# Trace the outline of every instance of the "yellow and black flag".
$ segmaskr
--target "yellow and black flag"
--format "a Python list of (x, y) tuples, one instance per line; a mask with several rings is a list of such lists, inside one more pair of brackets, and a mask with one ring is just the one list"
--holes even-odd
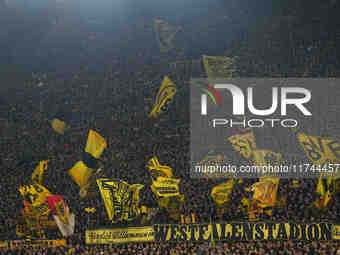
[(245, 129), (241, 132), (233, 135), (227, 138), (227, 139), (232, 145), (235, 150), (239, 152), (244, 158), (248, 159), (252, 157), (256, 148), (256, 144), (254, 135), (251, 129)]
[(173, 48), (173, 40), (175, 37), (177, 33), (181, 28), (178, 26), (172, 25), (165, 21), (160, 19), (154, 19), (153, 22), (153, 30), (155, 34), (157, 42), (159, 46), (161, 52), (166, 52)]
[(230, 195), (232, 191), (234, 185), (234, 181), (235, 180), (231, 179), (226, 182), (218, 185), (214, 187), (213, 188), (211, 192), (211, 196), (217, 205), (217, 206), (222, 207), (220, 206), (225, 206), (228, 201), (229, 201)]
[(316, 192), (320, 197), (314, 202), (314, 206), (319, 209), (321, 210), (325, 210), (328, 206), (332, 200), (334, 194), (338, 192), (339, 188), (335, 179), (333, 178), (324, 178), (320, 175), (317, 186)]
[(221, 78), (231, 78), (235, 76), (237, 70), (236, 63), (236, 58), (221, 56), (207, 56), (203, 55), (203, 62), (207, 76), (209, 80)]
[(168, 167), (169, 166), (162, 165), (160, 164), (157, 157), (155, 156), (149, 160), (146, 166), (147, 166), (153, 179), (158, 179), (156, 178), (160, 176), (163, 177), (172, 178), (173, 174), (172, 172), (172, 168)]
[(181, 180), (180, 179), (168, 178), (159, 176), (156, 180), (153, 180), (153, 184), (151, 185), (151, 189), (156, 196), (159, 197), (164, 197), (177, 196), (180, 194), (179, 191), (179, 184)]
[(149, 117), (153, 117), (156, 118), (163, 112), (167, 111), (167, 109), (173, 98), (176, 93), (176, 87), (174, 83), (167, 77), (169, 76), (165, 76), (160, 87), (158, 92), (156, 96), (155, 102), (152, 110), (150, 114), (149, 113)]
[(109, 219), (114, 223), (121, 221), (131, 221), (137, 219), (141, 213), (141, 209), (139, 205), (140, 201), (139, 192), (145, 186), (141, 184), (135, 184), (131, 185), (121, 180), (113, 179), (102, 178), (97, 180), (97, 184), (99, 189), (107, 211)]
[(40, 161), (38, 166), (37, 166), (32, 174), (32, 181), (41, 185), (43, 180), (43, 175), (45, 171), (48, 167), (48, 160), (43, 160), (45, 161)]
[[(94, 131), (90, 129), (89, 133), (84, 155), (83, 156), (83, 160), (78, 162), (69, 170), (69, 174), (76, 183), (77, 183), (80, 188), (80, 196), (84, 198), (87, 194), (87, 191), (90, 185), (94, 184), (89, 181), (94, 179), (90, 177), (92, 177), (94, 173), (94, 169), (96, 169), (98, 165), (98, 160), (100, 156), (103, 152), (107, 145), (106, 141), (101, 135)], [(100, 167), (97, 172), (102, 169)]]
[(184, 196), (183, 194), (179, 194), (175, 196), (165, 197), (159, 198), (158, 201), (157, 201), (160, 208), (164, 208), (167, 212), (170, 218), (174, 219), (175, 220), (180, 220), (180, 213), (182, 209), (184, 202)]

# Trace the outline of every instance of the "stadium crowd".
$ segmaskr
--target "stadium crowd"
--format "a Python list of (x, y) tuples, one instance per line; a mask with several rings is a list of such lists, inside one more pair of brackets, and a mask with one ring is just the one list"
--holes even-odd
[[(79, 188), (68, 175), (68, 171), (80, 159), (84, 149), (89, 129), (94, 129), (107, 140), (108, 145), (100, 159), (103, 163), (105, 176), (124, 180), (130, 184), (139, 183), (146, 185), (141, 194), (143, 204), (149, 207), (157, 206), (156, 199), (150, 189), (151, 179), (145, 165), (153, 155), (157, 155), (161, 162), (173, 168), (174, 176), (181, 179), (181, 193), (186, 194), (182, 214), (195, 213), (197, 222), (224, 221), (240, 221), (248, 219), (237, 206), (244, 195), (242, 188), (256, 181), (248, 178), (243, 185), (233, 190), (229, 209), (222, 216), (217, 216), (215, 207), (210, 195), (211, 188), (222, 180), (191, 179), (189, 171), (190, 128), (189, 117), (189, 78), (194, 77), (206, 77), (201, 63), (192, 64), (191, 60), (199, 59), (203, 51), (213, 55), (238, 56), (238, 74), (243, 77), (316, 77), (339, 76), (339, 52), (336, 48), (338, 31), (323, 30), (331, 24), (318, 24), (318, 36), (307, 34), (316, 25), (312, 22), (300, 24), (295, 20), (296, 29), (291, 31), (292, 27), (280, 20), (263, 21), (264, 38), (258, 38), (255, 33), (240, 29), (239, 33), (230, 44), (215, 46), (215, 31), (223, 31), (227, 21), (214, 18), (213, 28), (208, 27), (206, 36), (200, 35), (200, 41), (205, 41), (196, 47), (186, 46), (185, 41), (194, 42), (199, 26), (183, 25), (184, 35), (179, 32), (177, 45), (183, 46), (184, 50), (176, 48), (165, 54), (160, 53), (152, 39), (152, 33), (147, 26), (137, 25), (133, 26), (134, 37), (141, 40), (135, 50), (130, 49), (132, 43), (119, 42), (123, 49), (113, 52), (109, 60), (105, 57), (109, 54), (101, 52), (94, 61), (91, 54), (86, 55), (87, 48), (101, 39), (101, 33), (86, 39), (84, 44), (81, 68), (72, 71), (59, 69), (55, 71), (40, 69), (28, 76), (20, 87), (10, 84), (0, 96), (1, 168), (0, 191), (3, 195), (0, 201), (0, 240), (17, 240), (15, 229), (17, 216), (22, 208), (22, 199), (16, 187), (28, 182), (34, 168), (40, 160), (49, 159), (48, 169), (44, 176), (44, 184), (53, 194), (61, 194), (76, 216), (76, 233), (69, 241), (68, 247), (48, 248), (27, 248), (19, 250), (1, 250), (0, 254), (148, 254), (208, 254), (334, 254), (340, 248), (338, 242), (299, 242), (291, 241), (269, 242), (245, 242), (219, 243), (209, 246), (203, 243), (131, 243), (122, 245), (84, 246), (84, 233), (86, 229), (111, 225), (102, 200), (99, 196), (80, 199)], [(308, 207), (315, 199), (314, 192), (317, 180), (305, 179), (300, 181), (298, 189), (292, 189), (290, 180), (280, 180), (279, 193), (287, 196), (286, 207), (274, 209), (272, 217), (264, 216), (263, 220), (306, 222), (336, 222), (340, 220), (339, 196), (334, 197), (333, 203), (322, 214)], [(178, 91), (168, 112), (158, 119), (151, 119), (146, 116), (151, 110), (153, 100), (164, 75), (168, 75), (176, 85)], [(64, 120), (71, 128), (64, 136), (54, 133), (49, 122), (54, 118)], [(152, 219), (151, 223), (175, 223), (163, 210)], [(119, 223), (115, 227), (135, 225), (140, 222)], [(50, 239), (60, 237), (60, 233), (48, 233)], [(88, 207), (97, 209), (92, 215), (84, 210)], [(223, 43), (221, 37), (217, 43)], [(99, 62), (101, 68), (95, 65)]]

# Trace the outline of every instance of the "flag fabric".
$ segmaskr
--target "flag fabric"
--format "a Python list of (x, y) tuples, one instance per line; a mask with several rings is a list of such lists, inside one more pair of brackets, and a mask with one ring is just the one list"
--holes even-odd
[(157, 118), (161, 113), (167, 111), (167, 109), (173, 98), (176, 93), (176, 85), (167, 77), (169, 76), (165, 76), (160, 87), (156, 96), (155, 102), (152, 110), (150, 114), (149, 113), (149, 117)]
[[(199, 162), (195, 165), (205, 166), (207, 166), (220, 165), (223, 161), (223, 156), (219, 154), (217, 155), (207, 155)], [(208, 172), (204, 173), (205, 177), (209, 179), (210, 178), (215, 178), (219, 177), (218, 173), (217, 172), (215, 173), (207, 171)]]
[(254, 150), (256, 150), (256, 144), (254, 135), (252, 131), (241, 134), (236, 134), (226, 139), (232, 144), (232, 145), (235, 150), (239, 152), (244, 157), (248, 159), (252, 157), (253, 155)]
[(157, 157), (155, 155), (153, 158), (148, 161), (147, 165), (146, 165), (150, 172), (152, 177), (155, 179), (160, 176), (163, 177), (172, 178), (173, 174), (172, 172), (172, 168), (168, 167), (169, 166), (162, 165), (160, 164)]
[(83, 162), (84, 161), (79, 161), (69, 170), (69, 174), (72, 178), (78, 185), (78, 186), (82, 187), (87, 184), (89, 179), (93, 172), (93, 169), (87, 167)]
[(151, 189), (157, 197), (164, 197), (177, 196), (180, 194), (179, 191), (179, 184), (181, 180), (179, 179), (169, 178), (163, 177), (159, 177), (155, 180), (154, 180), (151, 186)]
[(107, 211), (109, 219), (114, 223), (121, 221), (128, 221), (135, 220), (140, 215), (141, 211), (139, 206), (140, 200), (139, 194), (144, 185), (140, 184), (135, 184), (131, 185), (121, 180), (113, 179), (102, 178), (97, 180), (97, 184), (99, 189)]
[(52, 129), (57, 133), (63, 135), (64, 135), (65, 131), (69, 128), (68, 127), (65, 122), (58, 119), (53, 119), (51, 122)]
[(214, 187), (213, 188), (211, 192), (211, 196), (215, 202), (218, 206), (223, 206), (229, 201), (230, 195), (232, 191), (234, 185), (234, 181), (235, 180), (231, 179), (226, 182), (218, 185)]
[(275, 206), (277, 197), (277, 192), (278, 188), (279, 180), (278, 178), (261, 178), (260, 181), (252, 185), (252, 191), (254, 192), (253, 197), (253, 199), (259, 202), (259, 206), (262, 208), (271, 207)]
[(46, 197), (46, 200), (50, 208), (50, 210), (53, 215), (53, 217), (60, 231), (64, 237), (70, 236), (74, 233), (75, 219), (75, 215), (71, 213), (70, 214), (69, 208), (65, 202), (60, 195), (52, 195)]
[(336, 182), (334, 178), (324, 178), (320, 175), (317, 186), (316, 193), (321, 197), (315, 201), (314, 205), (321, 210), (325, 210), (331, 201), (332, 200), (332, 196), (338, 191), (338, 188)]
[(48, 167), (48, 160), (43, 160), (45, 161), (40, 161), (38, 166), (37, 166), (32, 174), (32, 181), (37, 183), (41, 185), (43, 180), (43, 175), (45, 171)]
[(231, 78), (235, 76), (237, 68), (236, 65), (236, 59), (231, 57), (219, 56), (209, 56), (203, 55), (203, 62), (207, 76), (209, 80), (213, 79), (224, 78)]
[(104, 150), (107, 146), (106, 140), (99, 134), (96, 132), (90, 129), (86, 146), (85, 151), (86, 152), (90, 154), (95, 158), (98, 159), (103, 152)]
[(44, 203), (45, 203), (46, 196), (50, 195), (51, 194), (46, 188), (39, 184), (35, 183), (31, 185), (25, 185), (18, 188), (19, 191), (22, 196), (32, 207), (36, 207)]
[[(98, 165), (98, 160), (104, 150), (107, 146), (106, 140), (102, 136), (96, 132), (90, 129), (87, 141), (85, 151), (83, 155), (83, 160), (77, 162), (68, 172), (72, 179), (77, 183), (80, 188), (80, 195), (82, 198), (88, 195), (88, 190), (90, 186), (94, 184), (94, 180), (93, 176), (94, 174), (94, 170)], [(100, 167), (97, 172), (102, 171)]]
[(95, 213), (96, 211), (96, 209), (94, 208), (90, 208), (88, 207), (84, 209), (87, 213)]
[(180, 29), (180, 27), (178, 26), (172, 25), (165, 21), (160, 19), (154, 19), (153, 22), (153, 30), (155, 34), (157, 42), (159, 46), (161, 52), (166, 52), (173, 48), (173, 40)]
[(253, 162), (255, 166), (260, 166), (273, 165), (271, 166), (279, 165), (281, 161), (282, 157), (283, 156), (279, 153), (276, 153), (270, 150), (257, 150), (253, 151)]
[(316, 136), (311, 136), (300, 132), (296, 134), (298, 140), (305, 151), (308, 158), (312, 161), (314, 165), (318, 166), (318, 165), (322, 166), (327, 163), (340, 163), (340, 145), (339, 141), (331, 138), (327, 138)]

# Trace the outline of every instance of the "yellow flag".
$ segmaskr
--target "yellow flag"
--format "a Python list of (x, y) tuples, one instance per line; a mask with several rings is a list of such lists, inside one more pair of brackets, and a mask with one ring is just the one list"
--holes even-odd
[(252, 132), (248, 132), (248, 133), (241, 134), (237, 134), (232, 136), (226, 139), (232, 144), (232, 145), (235, 150), (239, 152), (243, 157), (247, 158), (247, 159), (252, 157), (253, 155), (254, 150), (256, 149), (256, 145), (254, 136)]
[(53, 119), (51, 122), (52, 129), (57, 133), (63, 135), (67, 129), (68, 128), (65, 122), (62, 121), (58, 119)]
[(43, 160), (45, 161), (40, 161), (38, 166), (37, 166), (32, 174), (32, 181), (38, 183), (38, 184), (42, 184), (43, 176), (44, 171), (47, 170), (48, 166), (48, 160)]
[(320, 198), (315, 201), (314, 204), (316, 207), (322, 210), (327, 208), (328, 204), (332, 198), (332, 197), (338, 190), (338, 188), (336, 182), (334, 178), (322, 178), (322, 176), (320, 176), (318, 181), (317, 188), (316, 192), (320, 195)]
[(236, 59), (231, 57), (219, 56), (207, 56), (203, 55), (203, 62), (208, 79), (228, 78), (232, 78), (235, 74), (237, 69), (236, 64)]
[(179, 187), (180, 179), (169, 178), (163, 177), (159, 177), (155, 180), (154, 180), (152, 186), (151, 184), (151, 189), (155, 194), (158, 197), (164, 197), (175, 196), (179, 195)]
[(174, 83), (167, 77), (169, 76), (165, 76), (160, 87), (158, 92), (156, 96), (155, 102), (152, 110), (150, 114), (149, 113), (149, 117), (154, 117), (154, 118), (158, 117), (161, 113), (167, 110), (167, 108), (172, 101), (173, 98), (176, 92), (176, 87)]
[(297, 138), (305, 151), (308, 158), (312, 161), (314, 165), (320, 165), (321, 167), (325, 164), (330, 162), (333, 163), (340, 162), (340, 144), (337, 140), (329, 138), (325, 138), (317, 136), (310, 136), (303, 133), (297, 133)]
[(98, 159), (104, 150), (107, 146), (106, 140), (99, 134), (96, 132), (90, 129), (86, 146), (85, 151), (86, 152), (90, 154), (95, 158)]
[(214, 187), (213, 188), (211, 192), (211, 196), (218, 206), (222, 206), (226, 204), (229, 200), (234, 184), (234, 180), (232, 179), (231, 179), (226, 182), (221, 184)]
[[(223, 156), (219, 154), (217, 155), (208, 155), (204, 157), (202, 161), (198, 162), (196, 165), (204, 166), (208, 166), (219, 165), (221, 164), (223, 160)], [(210, 173), (208, 170), (205, 174), (204, 172), (206, 179), (217, 177), (219, 176), (217, 172), (215, 173)]]
[(160, 19), (154, 19), (153, 22), (153, 30), (155, 34), (157, 42), (159, 46), (161, 52), (166, 52), (170, 50), (173, 46), (172, 42), (180, 28), (180, 27), (173, 25), (172, 25), (165, 21)]
[(139, 206), (140, 200), (139, 194), (144, 185), (140, 184), (136, 184), (130, 185), (122, 180), (102, 178), (101, 179), (97, 179), (97, 183), (108, 214), (110, 220), (114, 223), (121, 221), (130, 221), (135, 219), (141, 214), (141, 210)]
[(266, 207), (271, 207), (275, 205), (276, 203), (279, 180), (278, 178), (261, 178), (260, 181), (252, 185), (252, 190), (254, 191), (253, 198), (253, 199), (258, 201), (259, 202), (259, 206), (263, 208)]
[(160, 164), (157, 157), (156, 156), (149, 160), (149, 161), (147, 164), (147, 168), (148, 168), (151, 174), (154, 179), (157, 179), (158, 176), (172, 178), (173, 174), (172, 172), (172, 168), (168, 167), (169, 166), (162, 165)]
[(69, 174), (72, 178), (78, 185), (80, 187), (82, 187), (87, 184), (89, 179), (93, 173), (93, 169), (87, 167), (82, 161), (78, 161), (69, 171)]

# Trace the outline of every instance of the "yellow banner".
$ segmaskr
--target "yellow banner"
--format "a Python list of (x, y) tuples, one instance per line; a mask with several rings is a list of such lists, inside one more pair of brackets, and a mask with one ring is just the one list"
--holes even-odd
[(331, 223), (317, 223), (303, 224), (284, 222), (236, 222), (234, 223), (189, 224), (157, 225), (139, 228), (113, 229), (91, 230), (86, 230), (86, 244), (106, 244), (132, 242), (177, 242), (188, 241), (192, 242), (213, 241), (261, 241), (290, 240), (313, 241), (321, 241), (340, 240), (340, 225), (335, 225)]
[(32, 240), (28, 241), (24, 240), (14, 240), (9, 242), (10, 244), (11, 249), (21, 248), (40, 247), (53, 247), (66, 246), (67, 244), (66, 240), (64, 239), (60, 239), (58, 240)]
[(115, 179), (107, 179), (103, 178), (101, 179), (97, 179), (97, 183), (103, 200), (110, 220), (114, 223), (121, 221), (130, 221), (136, 219), (140, 214), (139, 202), (140, 202), (139, 194), (140, 190), (145, 186), (141, 184), (136, 184), (130, 185), (123, 181)]
[(120, 229), (113, 229), (91, 230), (86, 230), (85, 234), (85, 238), (86, 244), (107, 244), (116, 243), (139, 242), (149, 242), (154, 240), (154, 231), (152, 226), (145, 227), (136, 227)]
[(314, 165), (319, 165), (323, 166), (323, 164), (330, 163), (335, 163), (340, 162), (340, 142), (336, 140), (329, 138), (325, 138), (317, 136), (310, 136), (303, 133), (297, 133), (297, 138), (305, 151), (308, 158), (312, 161)]
[(173, 98), (176, 93), (176, 87), (174, 83), (167, 77), (169, 76), (165, 76), (160, 87), (158, 92), (156, 96), (155, 102), (152, 110), (150, 114), (149, 113), (149, 117), (153, 117), (155, 118), (159, 116), (162, 112), (166, 111)]
[(207, 75), (209, 79), (228, 78), (229, 78), (233, 77), (236, 72), (237, 68), (236, 67), (236, 59), (231, 57), (219, 56), (207, 56), (203, 55), (203, 62), (205, 69)]
[(175, 196), (179, 195), (179, 187), (180, 179), (168, 178), (162, 177), (158, 177), (157, 180), (154, 180), (152, 186), (151, 184), (151, 189), (157, 197), (164, 197)]
[(231, 143), (233, 147), (236, 151), (240, 152), (241, 155), (246, 158), (251, 158), (253, 155), (254, 150), (256, 150), (256, 145), (255, 138), (252, 131), (244, 134), (237, 134), (232, 136), (226, 139)]

